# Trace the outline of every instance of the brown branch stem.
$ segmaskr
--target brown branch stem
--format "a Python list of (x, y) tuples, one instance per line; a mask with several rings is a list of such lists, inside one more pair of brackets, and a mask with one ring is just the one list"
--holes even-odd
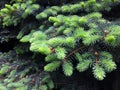
[(66, 60), (66, 59), (70, 57), (72, 55), (80, 50), (81, 50), (87, 46), (83, 46), (81, 47), (80, 47), (74, 50), (67, 55), (64, 59), (65, 62)]

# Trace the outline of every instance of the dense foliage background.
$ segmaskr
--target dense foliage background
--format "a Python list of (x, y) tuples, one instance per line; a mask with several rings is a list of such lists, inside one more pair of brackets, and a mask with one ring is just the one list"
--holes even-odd
[(1, 0), (0, 3), (0, 90), (118, 90), (120, 89), (119, 82), (120, 82), (119, 75), (120, 51), (120, 24), (119, 20), (120, 14), (119, 10), (120, 8), (120, 0), (58, 0), (60, 1), (54, 0)]

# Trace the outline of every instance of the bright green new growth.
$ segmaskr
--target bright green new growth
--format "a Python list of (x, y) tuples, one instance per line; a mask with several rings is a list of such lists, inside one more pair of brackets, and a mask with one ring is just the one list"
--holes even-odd
[(66, 76), (71, 76), (73, 72), (73, 66), (71, 62), (69, 62), (65, 61), (64, 63), (63, 61), (63, 71)]
[[(96, 79), (101, 80), (102, 80), (106, 77), (106, 73), (112, 72), (112, 71), (116, 69), (117, 66), (113, 54), (108, 49), (107, 51), (108, 48), (113, 49), (120, 46), (120, 26), (115, 24), (109, 26), (109, 22), (103, 18), (101, 11), (109, 11), (111, 8), (110, 4), (114, 4), (119, 3), (119, 0), (103, 0), (98, 2), (97, 0), (92, 0), (80, 1), (57, 6), (53, 6), (45, 7), (35, 2), (38, 0), (12, 0), (12, 4), (6, 4), (4, 8), (1, 9), (0, 14), (0, 22), (2, 27), (4, 28), (12, 25), (17, 26), (22, 23), (30, 17), (32, 16), (32, 20), (33, 18), (37, 24), (32, 24), (28, 21), (27, 23), (29, 24), (31, 28), (27, 28), (24, 30), (30, 29), (25, 33), (21, 32), (24, 31), (22, 27), (17, 37), (23, 44), (29, 43), (30, 45), (29, 49), (34, 55), (31, 60), (31, 64), (33, 63), (35, 64), (31, 65), (35, 67), (29, 67), (18, 73), (19, 77), (23, 79), (14, 82), (14, 78), (13, 78), (19, 70), (16, 69), (9, 72), (8, 78), (4, 80), (5, 86), (1, 81), (0, 84), (0, 89), (2, 89), (6, 90), (6, 87), (11, 89), (12, 88), (16, 90), (27, 90), (29, 85), (27, 83), (33, 80), (29, 77), (30, 78), (25, 78), (26, 74), (30, 72), (32, 68), (35, 68), (36, 71), (39, 70), (39, 66), (37, 67), (35, 61), (34, 63), (34, 59), (36, 59), (36, 55), (43, 54), (45, 55), (45, 60), (42, 60), (46, 63), (42, 66), (41, 64), (39, 65), (43, 67), (43, 71), (50, 72), (54, 72), (61, 69), (66, 76), (70, 76), (73, 75), (75, 69), (76, 70), (81, 73), (87, 70), (92, 70), (93, 75)], [(48, 74), (43, 77), (39, 81), (43, 83), (41, 84), (40, 82), (40, 86), (36, 84), (29, 87), (33, 89), (31, 90), (52, 90), (54, 87), (54, 83), (51, 78), (49, 74)], [(9, 68), (9, 64), (1, 67), (0, 71), (0, 75), (2, 75), (6, 74)], [(17, 54), (23, 53), (25, 52), (20, 49), (16, 49)], [(107, 46), (106, 50), (100, 45)], [(24, 63), (19, 62), (21, 67)], [(41, 58), (39, 58), (39, 62), (42, 62)], [(103, 25), (107, 25), (103, 27), (100, 26)], [(27, 85), (25, 86), (26, 83)]]
[[(80, 45), (83, 44), (87, 47), (95, 48), (91, 46), (93, 46), (97, 43), (102, 40), (104, 44), (106, 44), (114, 46), (118, 46), (120, 44), (119, 43), (118, 39), (120, 34), (118, 32), (120, 31), (119, 28), (120, 26), (116, 25), (111, 26), (107, 27), (109, 32), (110, 33), (106, 34), (105, 30), (100, 30), (99, 25), (100, 24), (104, 24), (107, 22), (102, 18), (102, 14), (98, 12), (93, 12), (94, 11), (99, 11), (101, 8), (99, 8), (106, 3), (102, 2), (102, 4), (98, 3), (97, 4), (95, 0), (91, 0), (84, 2), (80, 2), (80, 6), (79, 5), (79, 4), (61, 6), (61, 8), (56, 6), (52, 6), (51, 8), (47, 9), (36, 16), (37, 20), (45, 18), (44, 19), (48, 17), (48, 23), (52, 23), (52, 26), (48, 27), (43, 27), (39, 29), (41, 30), (28, 34), (30, 35), (24, 36), (21, 40), (21, 42), (29, 42), (31, 43), (30, 50), (34, 52), (39, 52), (47, 55), (45, 59), (46, 62), (51, 62), (45, 66), (44, 69), (46, 71), (54, 71), (61, 65), (62, 65), (64, 74), (67, 76), (71, 76), (73, 73), (73, 68), (74, 68), (70, 59), (69, 58), (76, 55), (76, 60), (80, 61), (79, 62), (76, 67), (76, 69), (80, 72), (82, 72), (90, 68), (93, 68), (93, 73), (96, 79), (103, 80), (106, 72), (110, 72), (115, 69), (116, 69), (116, 65), (112, 59), (113, 58), (108, 58), (102, 57), (101, 53), (104, 52), (102, 51), (98, 52), (99, 56), (94, 55), (94, 53), (88, 50), (83, 52), (86, 54), (81, 55), (81, 53), (77, 53), (82, 51), (80, 50), (74, 50), (79, 43), (77, 43), (77, 40), (82, 40), (82, 42), (80, 42)], [(61, 14), (61, 15), (57, 14), (57, 12), (67, 13), (72, 11), (74, 11), (70, 9), (73, 8), (75, 12), (74, 13), (78, 11), (81, 6), (82, 7), (86, 10), (85, 11), (91, 12), (88, 7), (89, 7), (89, 5), (93, 6), (93, 4), (97, 5), (92, 8), (92, 12), (87, 15), (83, 16), (73, 15), (66, 16)], [(113, 56), (108, 52), (104, 51), (106, 53), (109, 53), (105, 56), (109, 55)], [(96, 10), (97, 9), (93, 9), (97, 6), (98, 7), (100, 7)], [(41, 34), (43, 35), (39, 35), (39, 31)], [(71, 8), (69, 8), (67, 7), (71, 6)], [(96, 52), (98, 51), (93, 51)]]
[(107, 30), (108, 32), (105, 37), (106, 38), (104, 38), (106, 43), (112, 46), (119, 46), (120, 44), (120, 26), (116, 25), (112, 25), (114, 26), (110, 26)]
[(5, 3), (5, 8), (1, 9), (0, 13), (0, 17), (2, 17), (0, 21), (4, 22), (2, 23), (3, 27), (12, 25), (13, 24), (15, 26), (19, 23), (21, 19), (25, 19), (25, 18), (36, 10), (39, 9), (40, 6), (38, 4), (34, 4), (35, 2), (35, 0), (27, 0), (25, 1), (17, 2), (12, 5), (6, 4)]
[(99, 80), (103, 80), (105, 76), (105, 72), (104, 69), (97, 64), (96, 64), (93, 69), (94, 77), (98, 79)]

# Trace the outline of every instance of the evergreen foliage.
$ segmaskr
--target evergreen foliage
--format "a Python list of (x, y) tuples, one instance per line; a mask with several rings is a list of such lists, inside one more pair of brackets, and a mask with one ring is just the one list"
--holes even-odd
[[(1, 66), (0, 67), (0, 75), (4, 79), (0, 78), (0, 90), (53, 90), (55, 86), (54, 82), (51, 77), (51, 73), (56, 71), (62, 69), (64, 75), (69, 77), (73, 75), (75, 70), (81, 73), (89, 69), (93, 74), (94, 77), (98, 80), (102, 80), (106, 77), (106, 73), (111, 72), (117, 68), (115, 57), (111, 51), (116, 48), (120, 47), (120, 26), (117, 24), (109, 24), (110, 22), (103, 18), (102, 11), (106, 12), (110, 11), (113, 6), (117, 4), (120, 4), (120, 0), (77, 0), (74, 2), (69, 1), (69, 2), (65, 4), (44, 6), (38, 2), (40, 0), (9, 0), (0, 11), (0, 28), (5, 29), (11, 27), (18, 28), (17, 33), (15, 38), (19, 40), (19, 45), (14, 48), (14, 52), (15, 51), (11, 58), (11, 54), (13, 52), (3, 53), (0, 56), (1, 61), (0, 62)], [(101, 43), (108, 48), (112, 50), (103, 49), (100, 45)], [(24, 59), (19, 58), (27, 54), (29, 54), (26, 61), (25, 57)], [(45, 59), (41, 58), (41, 56), (45, 55)], [(102, 27), (101, 25), (106, 25)], [(6, 59), (8, 61), (3, 61)]]

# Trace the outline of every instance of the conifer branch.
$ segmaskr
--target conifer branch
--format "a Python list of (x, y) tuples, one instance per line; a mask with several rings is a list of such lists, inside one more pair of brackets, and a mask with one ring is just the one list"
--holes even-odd
[[(112, 51), (116, 52), (114, 47), (120, 46), (120, 26), (116, 23), (109, 23), (106, 19), (102, 17), (103, 13), (100, 12), (105, 10), (105, 12), (110, 10), (112, 6), (109, 4), (120, 4), (120, 0), (77, 0), (71, 0), (75, 2), (67, 0), (67, 4), (62, 0), (60, 2), (64, 3), (60, 5), (56, 4), (56, 6), (49, 4), (49, 7), (47, 4), (43, 5), (43, 1), (48, 2), (46, 1), (52, 2), (54, 1), (59, 3), (59, 1), (53, 0), (40, 0), (38, 4), (38, 0), (4, 0), (8, 2), (4, 6), (0, 7), (0, 29), (1, 27), (0, 34), (0, 42), (7, 41), (7, 39), (3, 39), (5, 35), (6, 37), (8, 33), (15, 34), (14, 39), (20, 40), (19, 46), (15, 46), (14, 50), (18, 56), (15, 58), (13, 54), (7, 53), (5, 55), (0, 53), (0, 77), (2, 77), (0, 84), (0, 90), (14, 89), (15, 90), (52, 90), (55, 88), (54, 84), (64, 84), (62, 83), (57, 83), (57, 81), (52, 81), (51, 77), (55, 72), (52, 75), (46, 72), (52, 72), (62, 68), (63, 72), (66, 76), (70, 76), (74, 73), (74, 69), (80, 72), (83, 72), (92, 67), (92, 71), (95, 78), (99, 80), (103, 80), (106, 76), (106, 73), (110, 72), (116, 69), (116, 64), (114, 60), (113, 61), (114, 56), (114, 52), (112, 53), (107, 49), (111, 46)], [(25, 55), (25, 58), (30, 58), (25, 60), (17, 57), (21, 55)], [(11, 32), (15, 30), (15, 33)], [(106, 47), (103, 49), (104, 45)], [(0, 5), (2, 0), (1, 0)], [(1, 29), (6, 29), (4, 30)]]

